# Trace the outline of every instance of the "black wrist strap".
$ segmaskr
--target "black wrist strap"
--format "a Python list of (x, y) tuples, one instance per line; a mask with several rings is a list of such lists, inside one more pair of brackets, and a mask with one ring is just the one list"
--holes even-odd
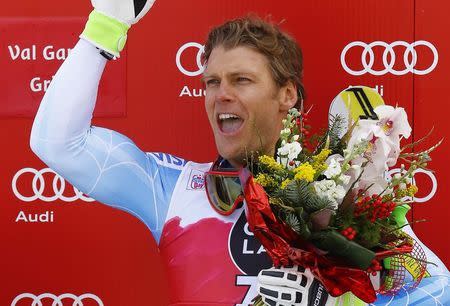
[(321, 282), (316, 279), (315, 278), (309, 289), (309, 298), (308, 305), (313, 305), (322, 306), (326, 304), (328, 298), (328, 294), (325, 288), (321, 283)]
[(100, 52), (101, 55), (108, 60), (110, 60), (114, 59), (115, 56), (108, 52), (104, 50), (97, 48)]

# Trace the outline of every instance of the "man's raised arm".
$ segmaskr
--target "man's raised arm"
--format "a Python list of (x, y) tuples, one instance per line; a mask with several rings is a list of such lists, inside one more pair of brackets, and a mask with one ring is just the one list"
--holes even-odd
[(92, 2), (95, 9), (91, 14), (79, 41), (57, 73), (43, 99), (33, 125), (30, 141), (32, 150), (50, 167), (84, 193), (102, 202), (127, 211), (141, 219), (152, 231), (156, 239), (159, 239), (173, 188), (180, 171), (172, 169), (161, 169), (151, 155), (142, 151), (128, 138), (111, 130), (90, 126), (96, 100), (99, 83), (108, 58), (119, 57), (126, 40), (126, 33), (130, 26), (139, 20), (152, 7), (153, 1), (119, 0), (97, 0)]

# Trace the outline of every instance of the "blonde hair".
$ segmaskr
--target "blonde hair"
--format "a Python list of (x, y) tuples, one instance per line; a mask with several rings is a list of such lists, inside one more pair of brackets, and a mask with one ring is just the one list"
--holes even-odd
[(302, 52), (296, 41), (289, 35), (281, 30), (278, 26), (271, 22), (266, 21), (254, 15), (249, 16), (228, 21), (221, 25), (214, 28), (209, 32), (205, 46), (204, 61), (207, 62), (213, 49), (220, 46), (228, 50), (240, 46), (244, 46), (252, 48), (264, 55), (268, 59), (272, 76), (276, 84), (280, 87), (286, 85), (288, 81), (292, 81), (297, 88), (298, 94), (298, 100), (296, 106), (298, 107), (305, 94), (302, 80), (303, 76), (303, 57)]

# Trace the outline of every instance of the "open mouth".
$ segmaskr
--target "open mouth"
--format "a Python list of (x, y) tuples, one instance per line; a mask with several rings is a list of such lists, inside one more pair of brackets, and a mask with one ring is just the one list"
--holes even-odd
[(237, 133), (242, 126), (244, 121), (243, 119), (238, 116), (234, 114), (228, 113), (223, 113), (218, 115), (218, 125), (221, 132), (225, 134), (233, 134)]

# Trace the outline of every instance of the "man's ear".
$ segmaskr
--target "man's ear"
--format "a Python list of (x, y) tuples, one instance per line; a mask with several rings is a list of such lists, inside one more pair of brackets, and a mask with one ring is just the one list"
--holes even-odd
[(281, 93), (280, 106), (280, 111), (287, 111), (292, 108), (294, 107), (297, 102), (298, 98), (297, 89), (293, 82), (291, 81), (287, 81), (289, 82), (280, 89)]

